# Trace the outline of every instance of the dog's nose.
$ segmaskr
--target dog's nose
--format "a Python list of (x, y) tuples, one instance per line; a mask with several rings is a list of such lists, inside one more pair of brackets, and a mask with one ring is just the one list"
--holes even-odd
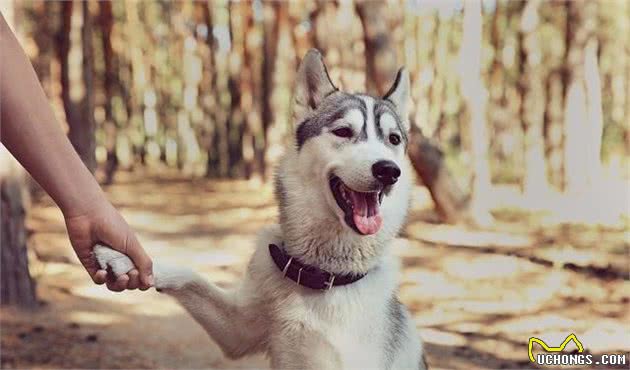
[(377, 162), (372, 165), (372, 172), (374, 177), (385, 186), (391, 185), (397, 182), (398, 178), (401, 173), (400, 168), (393, 161), (387, 160), (382, 160)]

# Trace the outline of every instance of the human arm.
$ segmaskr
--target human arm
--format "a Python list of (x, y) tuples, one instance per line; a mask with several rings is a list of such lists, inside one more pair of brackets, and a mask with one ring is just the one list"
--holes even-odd
[[(117, 291), (139, 287), (145, 290), (153, 284), (151, 260), (144, 251), (130, 227), (106, 198), (97, 182), (76, 153), (57, 121), (34, 71), (27, 57), (2, 16), (0, 15), (0, 121), (0, 140), (12, 154), (52, 198), (63, 212), (70, 240), (77, 255), (96, 284), (107, 283), (108, 288)], [(139, 271), (131, 271), (115, 280), (107, 279), (107, 274), (97, 266), (92, 249), (97, 242), (101, 242), (127, 255), (133, 260)]]

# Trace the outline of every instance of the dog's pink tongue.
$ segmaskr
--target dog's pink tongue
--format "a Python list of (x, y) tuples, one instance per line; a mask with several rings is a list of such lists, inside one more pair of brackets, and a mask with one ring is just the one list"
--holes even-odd
[(369, 235), (377, 233), (380, 228), (382, 223), (382, 219), (380, 214), (374, 215), (369, 217), (365, 216), (361, 216), (355, 213), (353, 216), (355, 224), (360, 232), (365, 235)]
[(352, 191), (350, 191), (353, 204), (353, 220), (358, 230), (365, 235), (370, 235), (378, 232), (382, 224), (382, 219), (379, 213), (378, 197), (378, 193), (363, 193)]

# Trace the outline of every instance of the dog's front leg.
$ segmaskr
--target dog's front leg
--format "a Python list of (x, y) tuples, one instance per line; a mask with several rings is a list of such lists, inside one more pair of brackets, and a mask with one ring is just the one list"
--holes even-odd
[(209, 283), (191, 271), (184, 271), (176, 269), (165, 269), (158, 266), (156, 278), (156, 289), (172, 296), (180, 303), (220, 346), (227, 357), (234, 359), (263, 349), (265, 333), (265, 324), (263, 318), (255, 314), (256, 310), (250, 302), (239, 299), (240, 291), (234, 290), (228, 291)]
[[(262, 350), (266, 342), (265, 319), (256, 313), (254, 302), (249, 302), (242, 297), (252, 297), (246, 294), (241, 295), (238, 291), (227, 291), (209, 283), (190, 269), (169, 266), (156, 262), (153, 269), (156, 290), (173, 296), (209, 334), (213, 340), (218, 343), (225, 355), (230, 358), (238, 358)], [(93, 249), (97, 259), (102, 268), (110, 268), (115, 275), (124, 274), (135, 267), (128, 257), (107, 247), (97, 246)]]

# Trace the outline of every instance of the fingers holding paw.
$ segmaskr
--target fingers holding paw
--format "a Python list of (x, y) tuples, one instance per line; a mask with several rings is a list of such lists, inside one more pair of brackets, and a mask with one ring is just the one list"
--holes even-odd
[(93, 250), (97, 261), (101, 269), (106, 270), (111, 270), (116, 277), (127, 274), (129, 272), (136, 269), (133, 262), (125, 255), (117, 251), (105, 246), (97, 244)]

